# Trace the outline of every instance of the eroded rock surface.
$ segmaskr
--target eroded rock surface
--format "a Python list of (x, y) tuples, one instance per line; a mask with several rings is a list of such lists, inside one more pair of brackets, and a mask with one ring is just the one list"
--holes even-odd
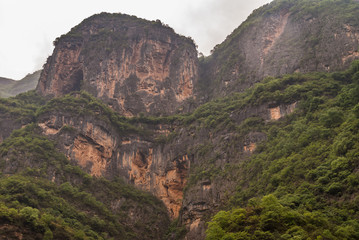
[[(152, 140), (136, 135), (120, 135), (111, 125), (92, 117), (82, 118), (73, 117), (69, 114), (46, 115), (41, 117), (38, 125), (42, 130), (44, 134), (58, 142), (60, 148), (70, 160), (75, 162), (90, 174), (97, 177), (115, 178), (120, 177), (144, 190), (152, 193), (164, 202), (168, 210), (170, 217), (177, 218), (182, 205), (183, 191), (188, 173), (189, 157), (180, 149), (175, 149), (172, 145), (155, 144)], [(159, 126), (159, 133), (163, 132), (163, 126)]]
[(86, 90), (110, 105), (115, 110), (126, 116), (132, 116), (140, 113), (161, 115), (173, 113), (177, 109), (188, 99), (194, 97), (193, 89), (198, 77), (198, 67), (197, 50), (192, 40), (178, 35), (170, 28), (159, 22), (151, 22), (127, 15), (102, 13), (88, 18), (68, 33), (55, 41), (55, 50), (45, 65), (37, 89), (42, 95), (60, 96), (73, 91)]
[(309, 7), (310, 3), (303, 3), (299, 1), (273, 1), (272, 3), (262, 7), (253, 12), (244, 23), (230, 34), (225, 41), (214, 48), (211, 56), (200, 64), (200, 81), (204, 89), (204, 93), (210, 97), (224, 96), (233, 91), (243, 91), (257, 82), (268, 76), (278, 76), (298, 72), (304, 73), (309, 72), (331, 72), (346, 69), (352, 61), (359, 58), (359, 29), (353, 18), (345, 19), (342, 14), (346, 7), (338, 2), (337, 6), (328, 6), (332, 3), (321, 3), (323, 11), (305, 12), (304, 8)]

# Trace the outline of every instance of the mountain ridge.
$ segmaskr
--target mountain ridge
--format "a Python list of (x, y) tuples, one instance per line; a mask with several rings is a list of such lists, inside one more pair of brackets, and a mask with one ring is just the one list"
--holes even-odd
[[(193, 86), (197, 79), (197, 69), (198, 62), (196, 49), (192, 40), (176, 34), (172, 29), (158, 21), (148, 21), (131, 16), (120, 14), (101, 13), (85, 20), (67, 34), (56, 40), (54, 54), (47, 60), (36, 90), (43, 95), (60, 96), (74, 90), (85, 90), (109, 104), (118, 111), (127, 116), (134, 116), (140, 113), (153, 115), (173, 113), (179, 106), (193, 95)], [(67, 76), (61, 80), (61, 76)]]
[[(298, 1), (284, 0), (282, 1), (274, 1), (256, 10), (220, 44), (213, 49), (210, 57), (202, 59), (202, 75), (199, 81), (207, 81), (207, 91), (212, 91), (214, 96), (223, 96), (232, 91), (241, 91), (260, 81), (267, 76), (276, 77), (287, 73), (320, 71), (329, 72), (343, 70), (348, 67), (351, 61), (358, 58), (358, 13), (358, 4), (353, 1), (316, 1), (314, 5), (313, 1)], [(336, 45), (337, 41), (343, 43)], [(212, 83), (214, 87), (208, 87)]]
[[(322, 0), (313, 6), (313, 1), (277, 0), (257, 10), (206, 58), (194, 59), (198, 55), (192, 40), (178, 35), (158, 21), (149, 22), (132, 16), (104, 13), (89, 18), (55, 41), (55, 49), (44, 68), (37, 89), (8, 99), (0, 99), (0, 166), (3, 173), (0, 178), (0, 189), (6, 197), (1, 199), (1, 220), (14, 235), (32, 233), (41, 237), (60, 239), (60, 229), (64, 229), (68, 238), (81, 238), (108, 239), (120, 237), (132, 239), (357, 239), (359, 230), (357, 201), (358, 185), (358, 83), (359, 65), (355, 54), (358, 50), (357, 12), (359, 5), (353, 1), (335, 0)], [(42, 201), (43, 196), (65, 201), (68, 209), (80, 206), (73, 216), (53, 203), (48, 209)], [(282, 72), (277, 66), (284, 59), (277, 56), (285, 51), (293, 51), (290, 70)], [(338, 13), (336, 38), (329, 29), (334, 28), (333, 19), (320, 17), (331, 11)], [(289, 33), (298, 44), (290, 47), (282, 42)], [(315, 54), (304, 62), (301, 54), (309, 48), (315, 50)], [(9, 181), (25, 187), (8, 191)], [(102, 188), (101, 194), (90, 189), (91, 183)], [(267, 71), (279, 74), (265, 75), (265, 64), (274, 66)], [(34, 177), (40, 178), (34, 186), (27, 184)], [(91, 217), (88, 211), (98, 211), (97, 219)], [(85, 196), (85, 202), (75, 203), (79, 196)], [(116, 66), (131, 74), (120, 77), (121, 71)], [(127, 224), (123, 222), (125, 216), (130, 216), (131, 222)], [(122, 97), (131, 99), (128, 103), (118, 101)], [(121, 232), (113, 230), (111, 223), (115, 223)], [(338, 45), (331, 53), (326, 50), (333, 45)], [(267, 61), (270, 54), (275, 54), (273, 62)], [(118, 81), (125, 83), (120, 86), (110, 87)], [(329, 36), (318, 40), (319, 33)], [(301, 70), (292, 67), (301, 62)], [(240, 74), (246, 76), (243, 81), (237, 79)], [(59, 199), (61, 193), (68, 197), (64, 200)], [(166, 108), (158, 112), (165, 100)], [(311, 34), (303, 37), (303, 31)], [(26, 189), (35, 189), (33, 194)]]
[(0, 97), (10, 97), (15, 96), (20, 93), (35, 89), (38, 83), (38, 80), (40, 76), (42, 70), (38, 70), (33, 73), (29, 74), (28, 74), (23, 78), (20, 80), (14, 80), (6, 78), (0, 78), (0, 82), (1, 86), (0, 91)]

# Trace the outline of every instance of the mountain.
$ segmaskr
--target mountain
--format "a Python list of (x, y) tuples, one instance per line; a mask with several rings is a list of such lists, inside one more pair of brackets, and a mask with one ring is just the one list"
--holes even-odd
[(255, 83), (260, 81), (267, 76), (279, 76), (290, 73), (299, 72), (303, 73), (316, 71), (325, 72), (331, 72), (346, 69), (354, 59), (359, 57), (358, 47), (359, 25), (357, 1), (331, 1), (323, 0), (309, 1), (277, 0), (256, 10), (236, 29), (228, 36), (224, 42), (215, 46), (210, 57), (201, 60), (201, 80), (207, 92), (213, 97), (224, 96), (231, 92), (243, 91)]
[(18, 81), (17, 81), (10, 79), (4, 78), (0, 78), (0, 97), (8, 97), (15, 96), (20, 93), (35, 89), (38, 83), (39, 78), (41, 73), (41, 69), (31, 74), (29, 74), (22, 79)]
[(192, 40), (178, 35), (170, 28), (162, 24), (159, 20), (151, 22), (128, 15), (102, 13), (88, 18), (65, 35), (55, 41), (55, 50), (52, 56), (48, 59), (36, 90), (43, 95), (60, 96), (75, 90), (85, 90), (112, 106), (115, 110), (126, 116), (133, 116), (140, 113), (156, 115), (173, 113), (183, 102), (193, 96), (193, 86), (198, 78), (198, 62), (196, 49)]
[(0, 237), (18, 239), (30, 236), (34, 239), (359, 239), (359, 223), (358, 194), (359, 171), (359, 64), (358, 60), (359, 36), (357, 31), (359, 2), (349, 0), (294, 1), (277, 0), (258, 9), (222, 43), (218, 45), (210, 56), (197, 58), (197, 51), (192, 40), (179, 35), (159, 21), (148, 21), (127, 15), (101, 13), (86, 19), (68, 33), (55, 40), (55, 48), (44, 67), (36, 90), (0, 100), (0, 193)]
[(12, 85), (14, 81), (14, 80), (6, 78), (0, 78), (1, 89), (0, 90), (0, 97), (8, 97), (8, 93), (7, 95), (6, 90), (10, 87), (8, 86), (12, 86)]

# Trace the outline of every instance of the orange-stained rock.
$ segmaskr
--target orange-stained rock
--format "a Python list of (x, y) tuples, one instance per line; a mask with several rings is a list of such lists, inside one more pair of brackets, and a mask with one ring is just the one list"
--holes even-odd
[[(159, 145), (155, 145), (150, 141), (144, 139), (139, 136), (123, 136), (118, 133), (103, 121), (97, 121), (91, 118), (87, 119), (64, 115), (50, 115), (42, 118), (40, 117), (38, 126), (42, 129), (43, 134), (56, 139), (62, 143), (60, 147), (70, 161), (77, 163), (79, 166), (93, 176), (110, 178), (119, 177), (143, 190), (150, 192), (162, 200), (166, 207), (171, 218), (177, 218), (182, 205), (183, 191), (188, 173), (189, 159), (187, 155), (174, 155), (170, 150), (163, 150), (163, 146)], [(165, 125), (158, 126), (159, 134), (169, 132)], [(73, 128), (71, 131), (65, 130)]]
[(123, 165), (118, 168), (128, 168), (128, 172), (129, 180), (144, 190), (152, 192), (156, 196), (163, 201), (167, 208), (171, 218), (176, 218), (179, 216), (179, 212), (182, 205), (183, 191), (186, 182), (188, 167), (188, 158), (186, 155), (172, 162), (170, 158), (167, 159), (159, 149), (155, 149), (156, 153), (151, 147), (145, 153), (138, 150), (130, 153), (124, 152), (119, 162), (119, 163)]
[(245, 145), (243, 149), (244, 153), (245, 152), (251, 153), (255, 151), (256, 147), (256, 143), (250, 143), (249, 145)]
[(269, 108), (270, 121), (271, 120), (277, 120), (283, 117), (288, 114), (293, 113), (297, 105), (297, 102), (294, 102), (294, 103), (287, 105), (283, 105), (271, 108)]
[(172, 29), (157, 22), (151, 22), (134, 17), (120, 14), (110, 14), (102, 13), (91, 17), (85, 20), (66, 35), (62, 36), (54, 42), (56, 46), (52, 56), (48, 58), (36, 90), (43, 95), (58, 96), (63, 95), (72, 91), (85, 90), (107, 103), (115, 110), (126, 116), (132, 116), (140, 113), (151, 114), (167, 114), (172, 113), (183, 104), (185, 100), (194, 97), (193, 89), (198, 77), (198, 61), (196, 48), (192, 40), (176, 34)]

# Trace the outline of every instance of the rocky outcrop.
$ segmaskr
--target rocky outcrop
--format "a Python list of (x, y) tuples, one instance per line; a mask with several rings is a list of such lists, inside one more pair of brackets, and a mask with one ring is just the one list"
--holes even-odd
[(277, 120), (283, 117), (288, 114), (292, 113), (295, 109), (297, 105), (297, 102), (295, 102), (289, 105), (282, 105), (274, 107), (269, 108), (270, 116), (270, 120)]
[[(43, 134), (57, 141), (60, 149), (71, 161), (75, 162), (90, 174), (97, 177), (105, 177), (111, 179), (119, 177), (135, 185), (141, 189), (152, 193), (164, 202), (168, 210), (169, 215), (173, 218), (177, 218), (182, 205), (183, 191), (186, 181), (189, 164), (189, 158), (186, 154), (183, 149), (170, 145), (156, 144), (152, 138), (149, 139), (139, 135), (119, 134), (114, 127), (104, 121), (94, 117), (74, 117), (69, 113), (53, 114), (55, 113), (41, 116), (38, 124), (42, 130)], [(164, 126), (158, 126), (158, 133), (162, 134)]]
[[(211, 98), (226, 95), (233, 91), (243, 91), (267, 76), (277, 76), (292, 72), (335, 71), (345, 68), (353, 60), (359, 57), (359, 29), (348, 20), (332, 13), (333, 19), (328, 17), (328, 11), (302, 11), (296, 1), (276, 1), (256, 11), (220, 45), (215, 48), (212, 55), (202, 61), (198, 71), (197, 54), (193, 41), (177, 35), (172, 30), (158, 22), (151, 22), (124, 15), (101, 14), (91, 17), (55, 41), (56, 48), (44, 67), (37, 89), (42, 95), (61, 96), (73, 91), (84, 90), (102, 100), (119, 113), (126, 116), (172, 114), (188, 100), (197, 98), (204, 102)], [(235, 190), (237, 178), (231, 169), (249, 158), (266, 138), (260, 129), (249, 132), (223, 128), (212, 130), (196, 123), (171, 126), (156, 123), (150, 126), (151, 136), (145, 136), (138, 133), (122, 133), (107, 121), (101, 120), (101, 113), (77, 116), (65, 111), (51, 112), (38, 116), (37, 124), (45, 135), (57, 142), (59, 147), (66, 156), (93, 176), (111, 178), (121, 177), (127, 182), (152, 193), (164, 202), (172, 219), (179, 217), (179, 222), (187, 227), (187, 239), (204, 239), (206, 223), (214, 213), (222, 208)], [(279, 120), (295, 110), (297, 102), (278, 103), (268, 102), (244, 106), (227, 113), (231, 122), (238, 127), (250, 117), (264, 124)], [(161, 135), (165, 137), (172, 132), (177, 132), (176, 138), (161, 142), (155, 139)], [(342, 11), (346, 6), (340, 5), (330, 11)], [(200, 80), (196, 81), (200, 72)]]
[[(234, 179), (215, 179), (192, 176), (194, 174), (201, 174), (200, 168), (206, 173), (208, 167), (215, 171), (226, 171), (225, 166), (229, 163), (248, 159), (259, 143), (266, 139), (266, 135), (260, 132), (250, 132), (239, 139), (235, 134), (226, 130), (215, 134), (209, 129), (190, 126), (186, 127), (182, 125), (158, 123), (146, 126), (146, 122), (139, 124), (146, 129), (151, 130), (151, 134), (143, 135), (139, 133), (121, 132), (112, 124), (107, 121), (103, 111), (106, 110), (97, 109), (95, 113), (77, 115), (64, 107), (59, 111), (50, 109), (40, 114), (37, 121), (44, 135), (56, 141), (62, 152), (70, 159), (91, 175), (111, 179), (119, 177), (145, 191), (150, 192), (163, 201), (171, 218), (179, 218), (181, 223), (187, 227), (189, 240), (196, 236), (203, 236), (209, 216), (216, 212), (228, 199), (235, 186)], [(248, 118), (257, 118), (267, 122), (279, 119), (272, 117), (274, 109), (278, 109), (278, 116), (282, 117), (294, 111), (296, 103), (285, 105), (276, 105), (273, 103), (249, 107), (232, 111), (231, 119), (239, 125)], [(82, 109), (77, 112), (88, 112)], [(207, 166), (210, 160), (212, 167)], [(78, 99), (79, 103), (86, 102)], [(200, 150), (202, 148), (208, 149), (206, 151)], [(171, 133), (174, 137), (169, 137)], [(231, 149), (226, 148), (231, 145)], [(164, 140), (160, 141), (161, 136)]]
[(88, 18), (68, 33), (55, 41), (55, 50), (45, 65), (37, 89), (42, 95), (60, 96), (72, 91), (85, 90), (109, 104), (114, 109), (124, 115), (131, 116), (141, 113), (160, 115), (172, 113), (188, 99), (194, 97), (193, 89), (198, 77), (198, 68), (197, 51), (192, 40), (178, 35), (170, 28), (163, 25), (160, 21), (152, 22), (126, 15), (102, 13)]
[[(252, 15), (238, 28), (222, 43), (215, 47), (211, 56), (201, 62), (201, 85), (205, 95), (209, 93), (209, 97), (223, 96), (234, 91), (243, 91), (255, 83), (260, 81), (267, 76), (279, 76), (285, 74), (297, 72), (331, 72), (346, 69), (353, 60), (359, 58), (359, 29), (355, 21), (356, 11), (348, 10), (349, 5), (340, 0), (333, 3), (323, 1), (314, 9), (310, 2), (286, 0), (287, 1), (275, 1), (254, 11)], [(350, 12), (346, 16), (342, 12)]]
[[(190, 133), (179, 137), (193, 147), (193, 158), (190, 164), (189, 177), (188, 184), (184, 195), (182, 208), (180, 214), (181, 223), (187, 227), (188, 232), (185, 239), (204, 239), (207, 226), (207, 222), (211, 216), (219, 210), (224, 208), (226, 204), (236, 191), (236, 182), (240, 176), (236, 176), (232, 168), (250, 159), (251, 155), (255, 152), (258, 145), (267, 139), (266, 134), (258, 131), (252, 131), (239, 136), (234, 132), (225, 130), (220, 132), (213, 133), (210, 129), (202, 129), (195, 133), (193, 138)], [(247, 106), (242, 109), (238, 109), (232, 112), (231, 117), (238, 127), (245, 121), (250, 118), (267, 123), (278, 120), (294, 112), (298, 104), (295, 102), (291, 104), (276, 105), (272, 102), (257, 106)], [(198, 147), (207, 149), (209, 149), (205, 151), (198, 150)], [(273, 108), (276, 113), (273, 118)], [(204, 174), (202, 177), (195, 176)]]

